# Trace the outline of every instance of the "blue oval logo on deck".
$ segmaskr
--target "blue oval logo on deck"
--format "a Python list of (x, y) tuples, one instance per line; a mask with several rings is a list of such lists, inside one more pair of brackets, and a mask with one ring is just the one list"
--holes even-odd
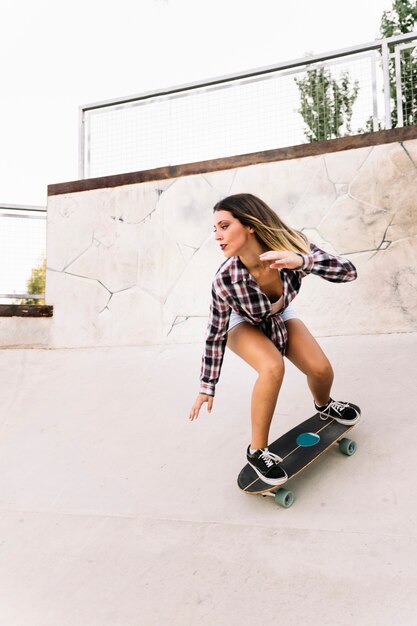
[(314, 433), (302, 433), (297, 437), (296, 442), (299, 446), (304, 447), (308, 447), (316, 445), (320, 440), (320, 436), (318, 434)]

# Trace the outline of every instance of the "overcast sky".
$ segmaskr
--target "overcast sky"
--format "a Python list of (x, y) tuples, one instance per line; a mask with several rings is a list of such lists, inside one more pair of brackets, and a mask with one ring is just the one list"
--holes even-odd
[(273, 64), (305, 56), (309, 53), (320, 53), (371, 41), (378, 37), (382, 12), (392, 7), (392, 0), (354, 0), (344, 3), (328, 0), (257, 0), (135, 0), (64, 2), (57, 0), (0, 0), (1, 31), (0, 44), (1, 63), (0, 134), (0, 203), (46, 205), (47, 184), (75, 180), (78, 176), (78, 109), (81, 104), (125, 96)]

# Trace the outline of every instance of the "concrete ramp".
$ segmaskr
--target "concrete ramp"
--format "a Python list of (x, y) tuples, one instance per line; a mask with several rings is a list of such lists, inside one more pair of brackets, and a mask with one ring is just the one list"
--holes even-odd
[[(171, 168), (52, 186), (48, 200), (47, 304), (54, 307), (53, 318), (32, 320), (12, 318), (0, 319), (0, 345), (32, 348), (0, 350), (1, 409), (0, 424), (0, 626), (355, 626), (409, 626), (417, 624), (417, 504), (415, 494), (417, 423), (417, 311), (416, 128), (390, 130), (305, 147), (302, 158), (291, 158), (298, 150), (248, 155), (220, 170), (217, 162), (190, 165), (183, 176)], [(352, 431), (359, 450), (350, 458), (332, 450), (291, 483), (297, 499), (292, 509), (279, 509), (272, 499), (246, 495), (235, 484), (249, 440), (249, 405), (254, 373), (231, 353), (227, 353), (213, 411), (192, 424), (187, 417), (198, 390), (198, 379), (212, 277), (222, 258), (212, 239), (212, 207), (223, 196), (244, 191), (259, 195), (286, 220), (327, 251), (349, 256), (358, 268), (359, 280), (339, 286), (308, 276), (295, 303), (301, 317), (320, 340), (336, 371), (333, 397), (358, 403), (364, 418)], [(313, 413), (313, 404), (303, 376), (289, 364), (270, 435), (273, 439)]]
[[(355, 400), (363, 409), (363, 420), (351, 431), (359, 450), (350, 458), (331, 451), (291, 484), (298, 499), (288, 511), (275, 506), (273, 499), (245, 495), (237, 488), (236, 477), (243, 463), (249, 434), (249, 402), (254, 373), (231, 353), (227, 353), (213, 412), (190, 424), (186, 417), (197, 392), (201, 345), (45, 350), (1, 350), (0, 365), (3, 398), (0, 433), (0, 625), (8, 626), (169, 626), (266, 625), (410, 625), (417, 622), (414, 594), (417, 584), (417, 506), (415, 498), (416, 382), (417, 333), (329, 337), (319, 340), (336, 369), (335, 398)], [(312, 403), (303, 376), (289, 364), (274, 422), (272, 437), (312, 414)]]

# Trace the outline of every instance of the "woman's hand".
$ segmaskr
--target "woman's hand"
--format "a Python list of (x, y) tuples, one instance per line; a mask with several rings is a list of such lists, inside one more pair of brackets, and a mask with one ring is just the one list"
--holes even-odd
[(192, 421), (198, 418), (200, 410), (203, 404), (207, 402), (208, 404), (207, 409), (209, 413), (211, 412), (214, 398), (208, 395), (200, 393), (197, 398), (191, 410), (188, 418)]
[(260, 260), (263, 261), (270, 262), (270, 268), (275, 269), (300, 269), (303, 264), (303, 259), (301, 255), (292, 251), (269, 251), (260, 255)]

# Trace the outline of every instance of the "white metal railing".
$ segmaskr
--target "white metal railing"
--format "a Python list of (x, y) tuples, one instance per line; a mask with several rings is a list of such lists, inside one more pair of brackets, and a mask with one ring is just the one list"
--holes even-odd
[[(44, 291), (34, 288), (34, 293), (29, 293), (28, 281), (34, 278), (34, 272), (40, 274), (44, 272), (44, 266), (46, 255), (46, 207), (40, 207), (4, 204), (0, 204), (0, 303), (5, 304), (33, 301), (39, 302), (44, 300)], [(44, 286), (44, 279), (39, 283)]]
[[(87, 105), (80, 107), (79, 142), (79, 178), (109, 175), (249, 153), (304, 143), (315, 140), (417, 123), (417, 31), (352, 47), (210, 80)], [(343, 121), (343, 101), (350, 95), (352, 108), (345, 110)], [(300, 98), (303, 85), (306, 97), (303, 116)], [(339, 91), (339, 102), (334, 101), (343, 80), (349, 89)], [(317, 83), (312, 94), (311, 87)]]

